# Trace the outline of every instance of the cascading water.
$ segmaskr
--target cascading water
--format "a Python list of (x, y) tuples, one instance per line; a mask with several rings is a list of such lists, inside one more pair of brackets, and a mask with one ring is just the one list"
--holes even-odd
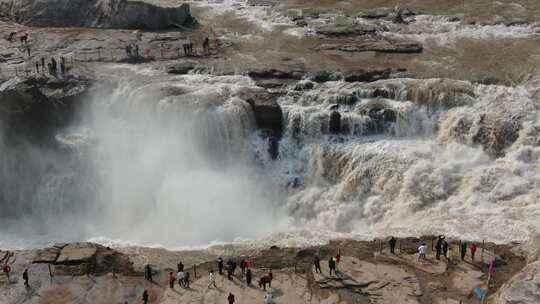
[[(90, 239), (106, 243), (151, 245), (158, 244), (170, 247), (202, 245), (215, 241), (232, 241), (243, 238), (258, 239), (269, 235), (268, 242), (286, 245), (324, 241), (337, 235), (369, 237), (392, 234), (399, 235), (442, 233), (474, 239), (487, 238), (497, 241), (526, 239), (530, 231), (538, 230), (540, 150), (537, 145), (539, 133), (538, 102), (525, 87), (482, 86), (463, 81), (399, 79), (367, 83), (330, 82), (314, 85), (313, 90), (297, 91), (293, 86), (278, 101), (284, 112), (285, 124), (277, 160), (271, 160), (263, 132), (257, 131), (251, 105), (240, 98), (239, 91), (255, 88), (249, 77), (196, 75), (171, 77), (123, 75), (113, 90), (97, 94), (90, 100), (75, 123), (55, 136), (59, 148), (50, 149), (29, 145), (19, 148), (2, 145), (2, 175), (5, 180), (2, 204), (2, 232), (0, 246), (26, 247), (51, 241)], [(137, 73), (150, 73), (139, 68)]]
[[(273, 204), (279, 201), (277, 192), (271, 181), (263, 175), (263, 169), (253, 164), (252, 156), (247, 152), (255, 123), (248, 103), (234, 96), (234, 89), (250, 79), (230, 77), (221, 82), (195, 75), (169, 82), (142, 83), (124, 80), (111, 92), (101, 94), (88, 101), (81, 118), (72, 126), (56, 136), (61, 148), (60, 155), (70, 154), (58, 160), (48, 159), (44, 161), (50, 168), (38, 174), (30, 187), (24, 189), (31, 201), (20, 200), (2, 207), (17, 216), (2, 229), (8, 229), (5, 237), (19, 237), (26, 241), (43, 233), (41, 241), (59, 239), (76, 240), (92, 238), (129, 241), (137, 244), (175, 246), (201, 245), (216, 240), (231, 240), (237, 237), (251, 238), (271, 233), (275, 223)], [(31, 231), (12, 231), (26, 227)], [(24, 159), (33, 160), (31, 154)]]

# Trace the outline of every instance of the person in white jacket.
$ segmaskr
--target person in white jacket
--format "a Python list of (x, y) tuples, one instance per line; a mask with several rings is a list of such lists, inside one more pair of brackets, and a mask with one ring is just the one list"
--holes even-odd
[(209, 274), (209, 281), (208, 288), (209, 288), (213, 285), (216, 289), (217, 287), (215, 281), (216, 280), (215, 275), (213, 270), (211, 270)]
[(418, 247), (419, 256), (419, 260), (423, 259), (424, 261), (426, 258), (426, 256), (428, 248), (426, 244), (424, 243), (423, 242), (419, 248)]
[(267, 304), (271, 304), (275, 303), (273, 298), (273, 294), (271, 293), (266, 293), (264, 297), (264, 303)]

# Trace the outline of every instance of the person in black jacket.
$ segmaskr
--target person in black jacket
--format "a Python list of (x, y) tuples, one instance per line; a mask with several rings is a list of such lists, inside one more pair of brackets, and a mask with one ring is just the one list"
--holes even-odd
[(444, 236), (440, 235), (438, 238), (436, 245), (436, 259), (439, 260), (440, 258), (441, 252), (442, 254), (442, 249), (444, 240)]
[(315, 255), (313, 263), (314, 263), (316, 273), (322, 273), (320, 263), (320, 259), (318, 255)]
[(336, 262), (333, 257), (330, 257), (329, 262), (328, 260), (329, 271), (329, 275), (331, 275), (333, 271), (335, 275), (337, 275), (336, 268)]
[(142, 297), (143, 302), (144, 304), (148, 304), (149, 298), (149, 294), (147, 290), (144, 290)]
[(391, 237), (390, 241), (389, 239), (390, 250), (391, 254), (395, 254), (395, 247), (397, 242), (395, 238), (393, 237)]
[(30, 287), (29, 284), (29, 280), (28, 269), (25, 269), (22, 276), (23, 276), (24, 284), (26, 288)]
[(219, 273), (221, 276), (223, 273), (223, 260), (220, 256), (217, 261)]
[(461, 251), (460, 249), (461, 256), (461, 260), (464, 260), (467, 252), (467, 244), (466, 242), (462, 242), (461, 245)]
[(442, 249), (444, 257), (448, 259), (448, 242), (444, 241), (443, 241), (442, 245)]
[(251, 286), (252, 278), (252, 274), (251, 269), (248, 268), (246, 271), (246, 282), (247, 286)]

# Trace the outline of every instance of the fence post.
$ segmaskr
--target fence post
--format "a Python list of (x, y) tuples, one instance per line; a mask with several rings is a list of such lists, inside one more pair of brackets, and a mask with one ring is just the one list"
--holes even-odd
[(483, 259), (484, 255), (485, 241), (484, 239), (482, 242), (482, 249), (481, 256), (481, 260), (482, 264), (484, 261), (484, 257)]
[(399, 252), (401, 255), (402, 251), (402, 241), (400, 240), (398, 240), (399, 244)]
[(382, 240), (379, 240), (379, 253), (382, 254)]
[(197, 266), (198, 265), (194, 264), (194, 275), (196, 279), (197, 277)]

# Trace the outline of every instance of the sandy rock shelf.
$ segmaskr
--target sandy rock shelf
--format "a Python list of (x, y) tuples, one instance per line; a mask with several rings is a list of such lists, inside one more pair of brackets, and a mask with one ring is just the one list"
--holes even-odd
[[(208, 270), (217, 270), (216, 255), (203, 251), (168, 251), (164, 249), (140, 248), (129, 248), (117, 250), (90, 243), (59, 244), (39, 250), (18, 251), (11, 255), (10, 262), (13, 269), (12, 278), (9, 283), (4, 276), (0, 277), (0, 297), (10, 303), (71, 303), (75, 304), (96, 303), (139, 303), (143, 290), (149, 290), (150, 303), (223, 303), (230, 292), (234, 294), (238, 303), (262, 303), (266, 292), (272, 293), (275, 303), (366, 303), (388, 304), (401, 303), (475, 303), (471, 296), (473, 287), (486, 288), (486, 270), (480, 260), (456, 260), (449, 263), (443, 258), (436, 260), (433, 252), (429, 252), (426, 261), (419, 261), (416, 253), (404, 251), (391, 255), (386, 248), (380, 252), (377, 242), (363, 242), (348, 240), (338, 240), (324, 246), (304, 248), (274, 248), (231, 257), (239, 261), (241, 256), (248, 257), (253, 263), (253, 284), (249, 288), (238, 268), (232, 281), (224, 275), (217, 275), (216, 288), (208, 286)], [(524, 268), (526, 258), (511, 253), (516, 245), (499, 245), (497, 254), (485, 252), (486, 262), (490, 256), (496, 257), (495, 279), (490, 286), (490, 302), (495, 303), (510, 303), (521, 298), (525, 303), (534, 303), (535, 293), (531, 291), (537, 279), (535, 262)], [(191, 276), (191, 288), (187, 289), (175, 284), (174, 289), (169, 288), (167, 276), (170, 271), (176, 272), (177, 261), (183, 261)], [(337, 274), (329, 274), (328, 259), (336, 254), (338, 249), (342, 252)], [(271, 270), (274, 278), (270, 287), (265, 292), (256, 282)], [(142, 271), (146, 262), (153, 266), (154, 282), (145, 281)], [(24, 289), (21, 276), (24, 269), (29, 269), (31, 289)], [(316, 273), (312, 260), (316, 254), (320, 256), (322, 273)], [(403, 242), (411, 249), (422, 240), (411, 238)], [(0, 252), (0, 256), (6, 256), (6, 252)], [(53, 279), (49, 275), (49, 268), (53, 274)], [(226, 262), (230, 257), (224, 256)]]

